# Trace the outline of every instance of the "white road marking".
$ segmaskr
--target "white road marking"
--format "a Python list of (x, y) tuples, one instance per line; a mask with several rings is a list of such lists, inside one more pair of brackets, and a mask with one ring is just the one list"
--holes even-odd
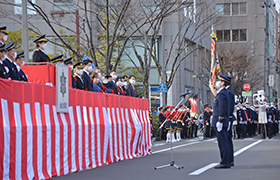
[[(220, 163), (212, 163), (199, 169), (189, 174), (190, 175), (199, 175), (204, 172), (210, 169), (219, 164)], [(247, 150), (252, 147), (258, 144), (264, 140), (259, 140), (241, 149), (234, 153), (234, 156), (236, 156)]]
[[(184, 144), (172, 147), (172, 150), (173, 149), (177, 149), (178, 148), (187, 146), (199, 143), (200, 142), (193, 142), (185, 144)], [(152, 152), (152, 154), (155, 154), (160, 153), (165, 151), (169, 151), (171, 148), (167, 148), (165, 149), (164, 149)]]

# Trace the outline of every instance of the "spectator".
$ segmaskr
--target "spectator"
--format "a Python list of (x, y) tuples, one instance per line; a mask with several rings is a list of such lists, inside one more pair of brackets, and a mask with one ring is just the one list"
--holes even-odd
[(93, 91), (93, 83), (91, 79), (90, 74), (92, 71), (92, 61), (88, 59), (84, 60), (82, 63), (83, 67), (83, 71), (82, 78), (84, 82), (85, 88), (88, 91)]
[(100, 69), (96, 67), (95, 69), (94, 67), (94, 73), (97, 73), (98, 77), (98, 82), (97, 84), (101, 90), (103, 85), (102, 78), (101, 70)]
[(134, 79), (136, 79), (134, 75), (131, 75), (129, 78), (129, 82), (126, 87), (127, 91), (129, 96), (133, 97), (137, 97), (137, 91), (134, 87), (134, 86), (136, 82), (136, 80)]
[(113, 81), (112, 80), (112, 76), (111, 75), (107, 75), (106, 74), (105, 79), (103, 82), (104, 86), (107, 88), (106, 93), (109, 93), (114, 94), (114, 91), (112, 89)]
[(115, 82), (116, 82), (117, 76), (117, 75), (116, 71), (112, 70), (110, 74), (112, 76), (112, 80), (113, 84), (112, 83), (111, 88), (114, 92), (114, 94), (118, 94), (118, 88)]
[(124, 93), (122, 86), (123, 82), (122, 84), (122, 77), (118, 77), (116, 80), (116, 84), (118, 89), (118, 93), (119, 95), (123, 95)]
[(75, 84), (76, 89), (86, 90), (85, 89), (85, 87), (84, 82), (81, 76), (82, 76), (83, 72), (83, 64), (80, 62), (77, 63), (73, 66), (74, 70), (74, 74), (73, 76)]
[(97, 85), (99, 81), (98, 73), (95, 72), (91, 74), (91, 76), (93, 83), (93, 91), (96, 92), (101, 92), (101, 88)]

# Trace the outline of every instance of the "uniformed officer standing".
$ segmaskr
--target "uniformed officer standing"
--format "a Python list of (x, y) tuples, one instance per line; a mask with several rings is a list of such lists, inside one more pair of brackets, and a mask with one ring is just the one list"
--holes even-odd
[(73, 77), (75, 82), (76, 89), (86, 90), (85, 89), (85, 87), (84, 82), (81, 76), (82, 76), (83, 72), (83, 66), (81, 62), (76, 63), (73, 67), (74, 69), (74, 73)]
[(6, 46), (6, 52), (7, 50), (6, 58), (3, 62), (5, 66), (9, 69), (8, 76), (13, 80), (19, 80), (19, 76), (16, 66), (13, 62), (15, 59), (17, 55), (16, 50), (14, 45), (14, 41), (9, 42)]
[(5, 26), (1, 27), (0, 28), (0, 45), (3, 45), (5, 42), (6, 40), (7, 42), (8, 36), (7, 37), (8, 34), (6, 30), (8, 28)]
[[(69, 69), (70, 67), (72, 72), (73, 68), (73, 64), (72, 57), (68, 58), (64, 60), (64, 65), (69, 67)], [(72, 79), (72, 88), (76, 88), (75, 85), (74, 77), (72, 76), (71, 75)]]
[(1, 44), (0, 47), (0, 78), (7, 79), (8, 79), (8, 74), (4, 65), (3, 61), (5, 58), (6, 51), (5, 46), (5, 44)]
[(215, 169), (227, 168), (231, 168), (230, 161), (230, 155), (228, 139), (228, 133), (227, 131), (229, 123), (228, 107), (229, 103), (229, 97), (228, 92), (225, 88), (225, 82), (229, 83), (229, 80), (227, 76), (223, 75), (219, 75), (217, 80), (216, 83), (217, 90), (216, 95), (213, 106), (213, 115), (212, 122), (211, 126), (215, 128), (218, 144), (219, 147), (221, 160), (219, 165), (215, 166)]
[(209, 106), (210, 105), (206, 104), (204, 105), (204, 109), (205, 107), (203, 116), (204, 126), (204, 137), (206, 138), (210, 138), (211, 136), (210, 120), (211, 114), (209, 110)]
[(235, 106), (235, 95), (233, 91), (230, 86), (231, 81), (231, 77), (227, 76), (226, 76), (229, 82), (225, 81), (225, 85), (229, 96), (228, 103), (228, 109), (229, 119), (228, 136), (229, 149), (230, 155), (230, 160), (231, 166), (234, 166), (234, 152), (232, 138), (232, 128), (231, 128), (233, 123), (236, 119), (234, 115), (233, 114)]
[(37, 49), (34, 51), (33, 56), (33, 62), (50, 62), (50, 59), (47, 54), (45, 54), (44, 50), (46, 50), (47, 46), (47, 40), (45, 36), (46, 35), (43, 35), (34, 40), (34, 44), (35, 42), (36, 44)]
[(24, 54), (24, 50), (23, 50), (19, 52), (18, 51), (17, 56), (15, 62), (15, 64), (17, 68), (19, 76), (19, 80), (21, 81), (28, 82), (28, 80), (26, 74), (21, 70), (23, 69), (19, 68), (25, 64)]

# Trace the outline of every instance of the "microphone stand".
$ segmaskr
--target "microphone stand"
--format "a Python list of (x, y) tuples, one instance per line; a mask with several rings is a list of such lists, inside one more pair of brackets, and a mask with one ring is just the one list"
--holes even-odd
[[(183, 166), (179, 165), (176, 165), (174, 160), (173, 159), (172, 143), (172, 135), (169, 137), (171, 138), (170, 142), (171, 156), (171, 162), (168, 164), (163, 165), (159, 166), (158, 166), (154, 168), (155, 170), (167, 167), (174, 167), (178, 169), (178, 170), (183, 169)], [(184, 101), (185, 97), (186, 96), (179, 96), (182, 98), (179, 103), (178, 103), (174, 109), (162, 124), (159, 129), (161, 129), (166, 122), (167, 120), (174, 111), (176, 108), (177, 107)], [(170, 130), (172, 134), (172, 125), (170, 125)]]

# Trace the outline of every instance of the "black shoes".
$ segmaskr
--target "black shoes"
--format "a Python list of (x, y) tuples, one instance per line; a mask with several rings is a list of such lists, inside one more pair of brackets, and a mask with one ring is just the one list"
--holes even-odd
[(216, 169), (224, 169), (231, 168), (231, 165), (228, 165), (220, 164), (214, 167)]

